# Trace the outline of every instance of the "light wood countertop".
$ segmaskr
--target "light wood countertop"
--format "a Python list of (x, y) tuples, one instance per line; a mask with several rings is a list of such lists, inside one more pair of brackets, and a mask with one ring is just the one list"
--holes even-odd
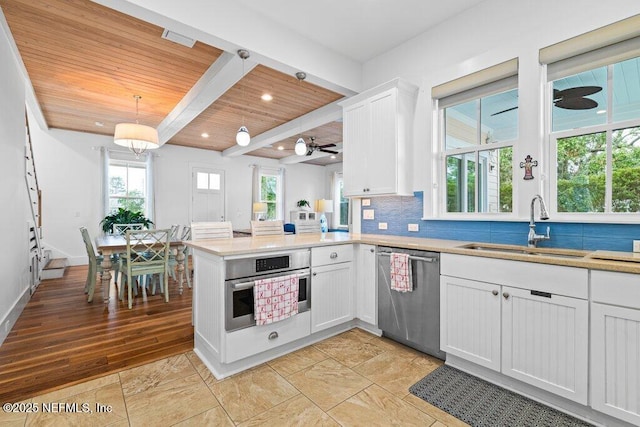
[[(315, 233), (279, 236), (243, 237), (228, 239), (214, 239), (183, 242), (190, 247), (222, 257), (233, 257), (338, 244), (361, 243), (410, 249), (449, 253), (555, 265), (640, 274), (640, 255), (629, 252), (603, 251), (587, 251), (552, 248), (527, 248), (522, 246), (497, 244), (468, 241), (367, 234), (339, 233)], [(475, 249), (468, 246), (480, 246), (482, 249)]]

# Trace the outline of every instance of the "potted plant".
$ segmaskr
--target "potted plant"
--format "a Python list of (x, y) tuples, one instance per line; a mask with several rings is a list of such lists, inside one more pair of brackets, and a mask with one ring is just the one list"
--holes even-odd
[(297, 202), (297, 207), (300, 209), (305, 209), (309, 208), (310, 210), (310, 204), (307, 200), (303, 199), (302, 199)]
[(106, 215), (100, 223), (100, 225), (104, 233), (109, 234), (113, 231), (113, 224), (142, 224), (146, 228), (154, 224), (151, 220), (147, 218), (140, 212), (136, 212), (123, 208), (118, 208), (118, 211), (112, 214)]

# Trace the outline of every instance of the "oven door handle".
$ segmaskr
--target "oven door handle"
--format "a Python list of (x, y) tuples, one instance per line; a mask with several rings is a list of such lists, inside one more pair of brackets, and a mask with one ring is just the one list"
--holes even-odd
[(234, 290), (242, 290), (249, 289), (253, 287), (255, 282), (251, 282), (239, 283), (231, 285), (231, 288)]
[[(245, 290), (254, 287), (255, 281), (250, 281), (252, 282), (247, 282), (232, 284), (231, 287), (234, 291), (237, 290)], [(299, 278), (304, 277), (309, 275), (309, 273), (302, 273), (295, 275)]]

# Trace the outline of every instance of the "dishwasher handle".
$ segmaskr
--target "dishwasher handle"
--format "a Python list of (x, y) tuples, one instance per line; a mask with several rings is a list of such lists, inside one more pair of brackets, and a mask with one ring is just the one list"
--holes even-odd
[[(433, 263), (431, 262), (436, 262), (438, 259), (434, 257), (421, 257), (410, 255), (408, 259), (413, 260), (419, 261)], [(382, 252), (377, 254), (380, 256), (390, 257), (392, 255), (389, 253)]]

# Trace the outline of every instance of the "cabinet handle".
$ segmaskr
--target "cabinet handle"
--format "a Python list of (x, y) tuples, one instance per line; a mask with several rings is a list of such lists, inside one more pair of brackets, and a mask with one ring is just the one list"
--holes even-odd
[(338, 256), (339, 255), (335, 252), (333, 252), (330, 254), (330, 258), (332, 259), (336, 259)]
[(317, 277), (317, 273), (315, 272), (311, 275), (315, 277), (316, 275)]
[(373, 253), (376, 251), (374, 249), (370, 249), (370, 252)]
[(505, 299), (509, 299), (510, 295), (508, 292), (505, 292), (504, 291), (503, 296)]
[(497, 290), (493, 290), (492, 293), (494, 296), (497, 296), (499, 292)]
[(277, 332), (272, 332), (268, 335), (268, 339), (271, 340), (277, 339), (279, 335), (278, 334)]

